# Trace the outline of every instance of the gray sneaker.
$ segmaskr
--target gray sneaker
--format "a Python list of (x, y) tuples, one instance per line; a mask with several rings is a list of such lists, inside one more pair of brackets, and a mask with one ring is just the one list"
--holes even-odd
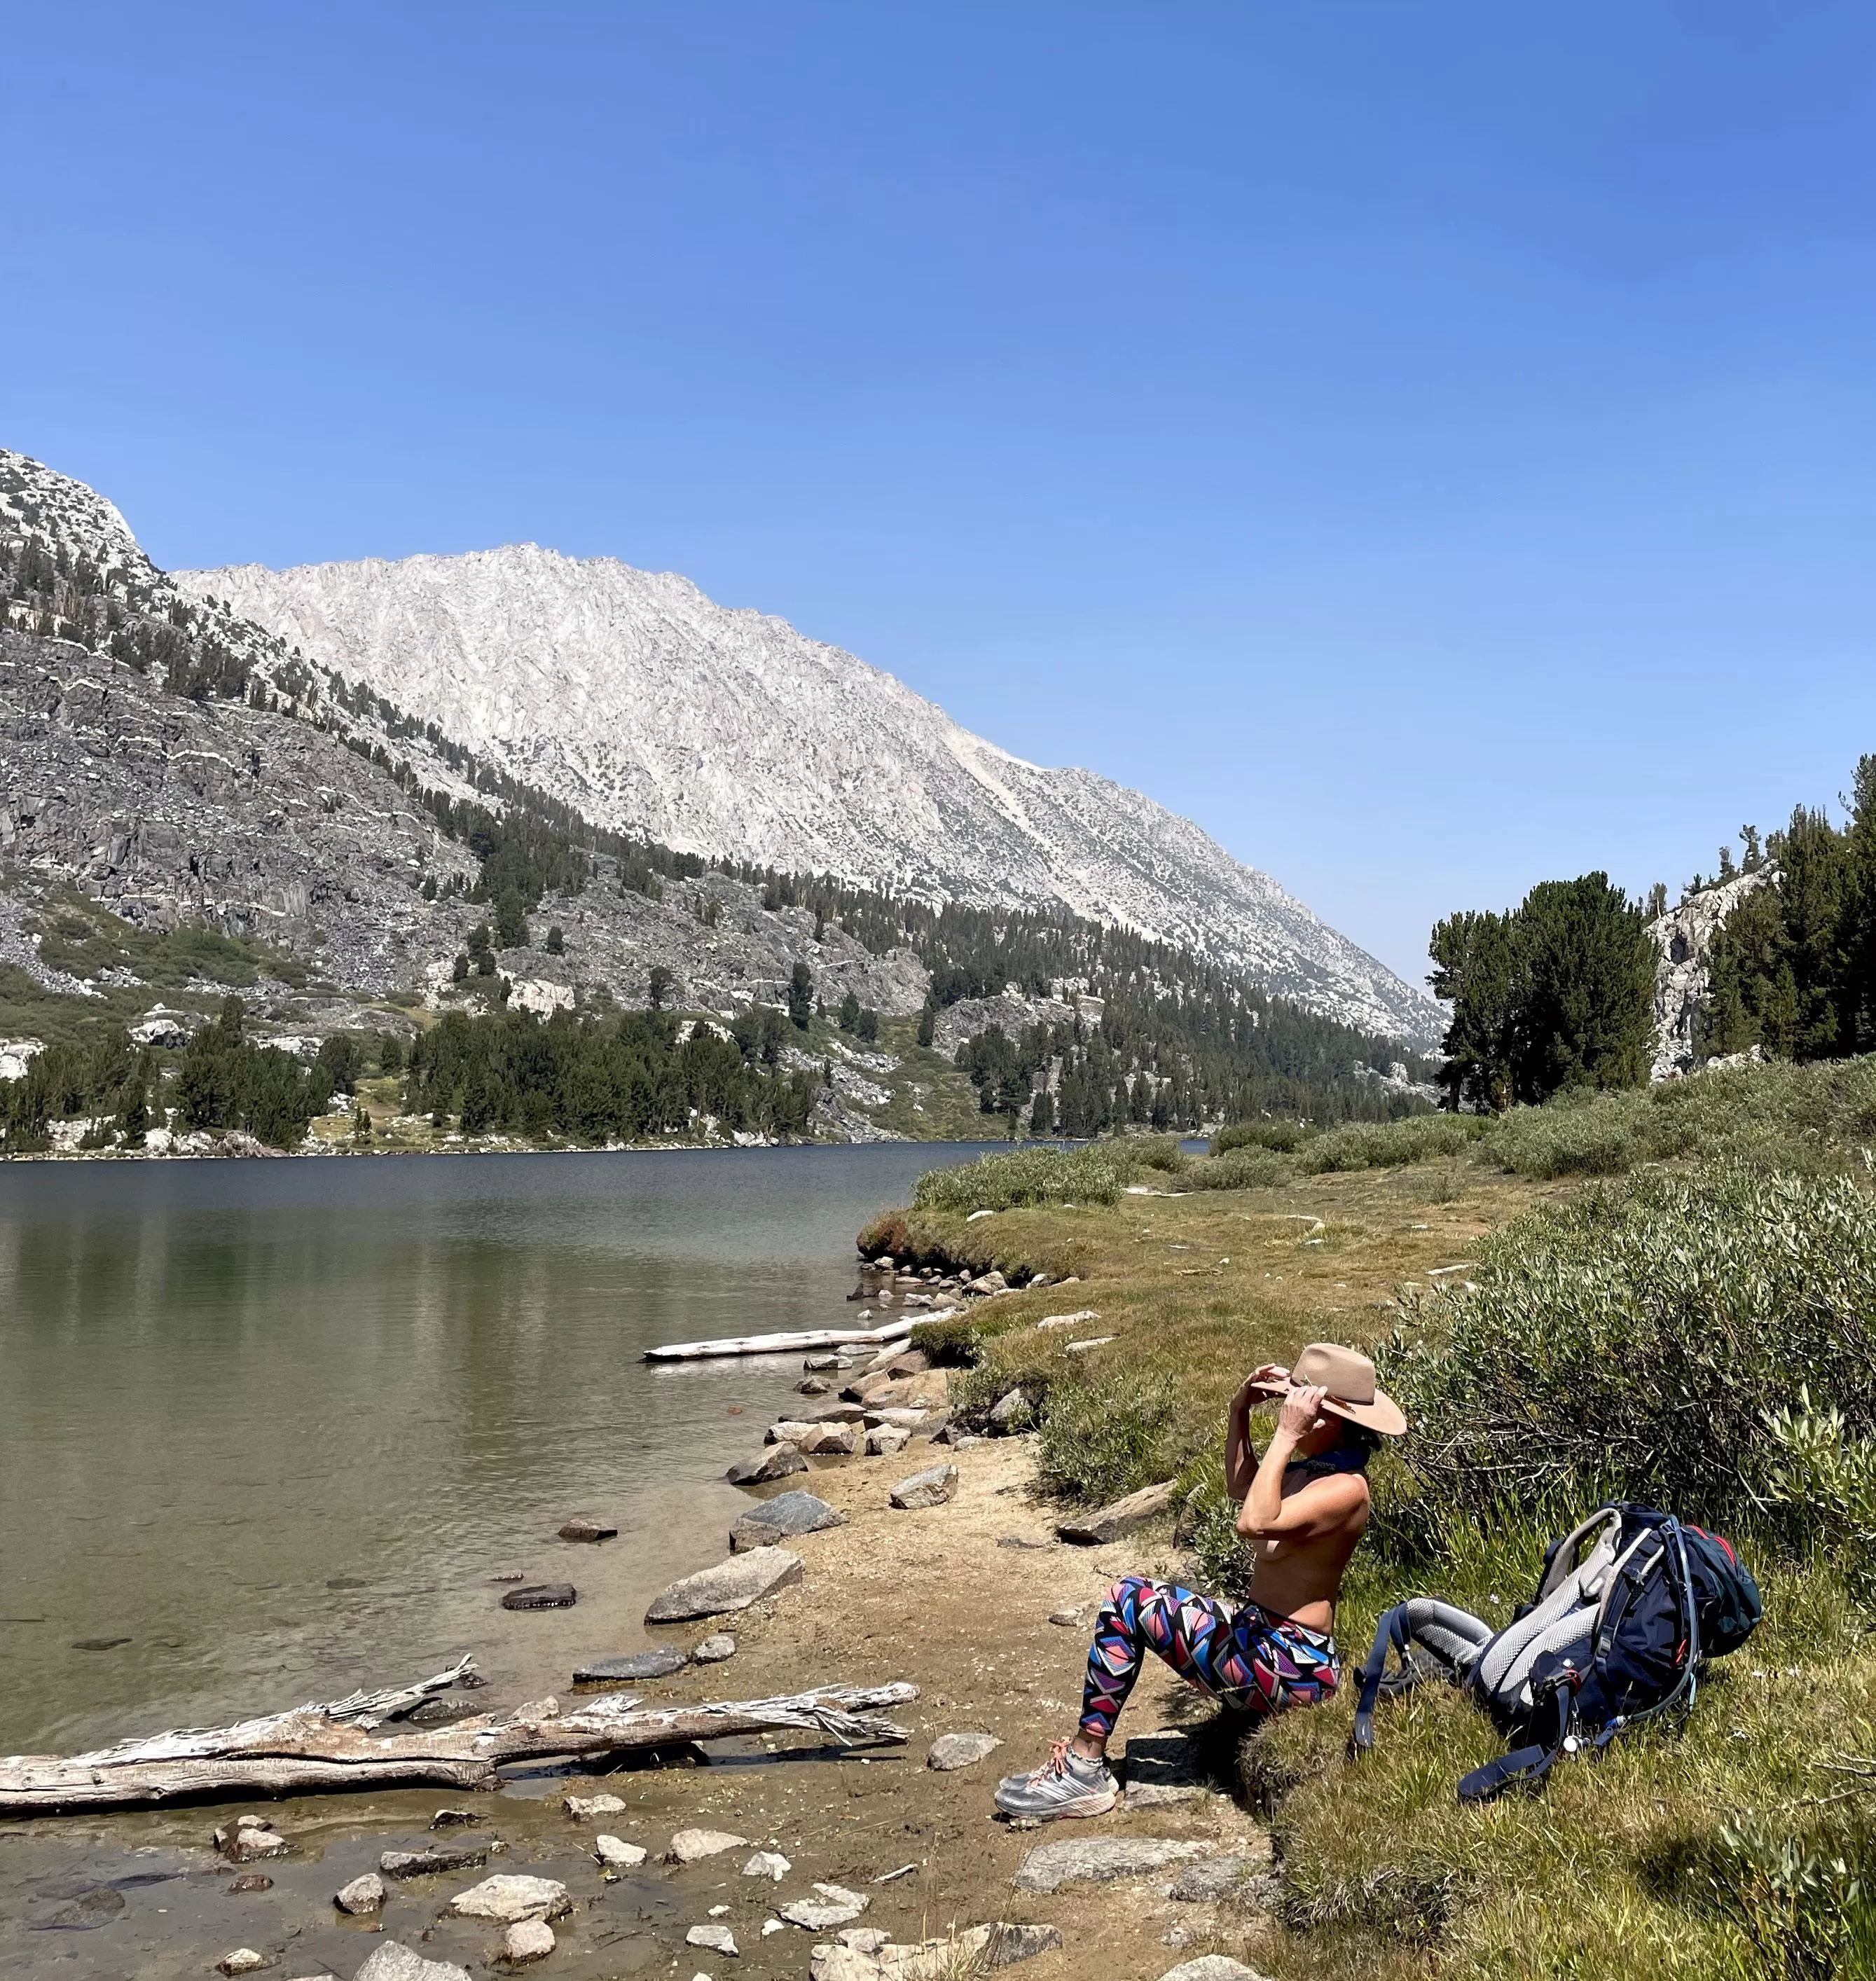
[(1048, 1760), (1031, 1773), (1008, 1776), (1001, 1782), (994, 1796), (996, 1806), (1007, 1815), (1032, 1821), (1100, 1816), (1114, 1809), (1118, 1797), (1118, 1782), (1104, 1760), (1090, 1760), (1078, 1754), (1065, 1742), (1056, 1743)]

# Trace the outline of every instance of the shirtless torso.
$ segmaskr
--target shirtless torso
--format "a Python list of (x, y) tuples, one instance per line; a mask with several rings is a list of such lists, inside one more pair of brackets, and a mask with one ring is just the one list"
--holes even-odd
[(1287, 1617), (1310, 1630), (1332, 1633), (1341, 1579), (1370, 1517), (1371, 1497), (1367, 1479), (1359, 1470), (1314, 1474), (1291, 1467), (1335, 1447), (1343, 1435), (1340, 1423), (1321, 1411), (1325, 1393), (1318, 1389), (1295, 1390), (1284, 1403), (1275, 1430), (1260, 1461), (1252, 1453), (1248, 1433), (1248, 1412), (1261, 1398), (1256, 1386), (1287, 1373), (1267, 1364), (1248, 1380), (1233, 1400), (1226, 1440), (1227, 1489), (1242, 1501), (1237, 1524), (1241, 1534), (1258, 1543), (1258, 1560), (1249, 1599), (1274, 1617)]

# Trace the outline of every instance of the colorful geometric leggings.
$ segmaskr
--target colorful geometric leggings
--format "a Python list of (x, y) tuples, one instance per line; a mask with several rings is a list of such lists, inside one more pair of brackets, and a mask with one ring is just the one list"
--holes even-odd
[(1316, 1703), (1337, 1689), (1341, 1664), (1332, 1637), (1271, 1615), (1249, 1602), (1233, 1613), (1218, 1601), (1167, 1583), (1128, 1576), (1111, 1586), (1099, 1615), (1088, 1663), (1080, 1728), (1084, 1733), (1105, 1741), (1111, 1736), (1115, 1721), (1138, 1677), (1144, 1650), (1151, 1649), (1185, 1680), (1236, 1710), (1262, 1716), (1288, 1704)]

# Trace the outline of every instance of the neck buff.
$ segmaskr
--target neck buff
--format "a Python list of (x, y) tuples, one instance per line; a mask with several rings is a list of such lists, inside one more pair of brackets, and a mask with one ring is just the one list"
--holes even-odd
[(1294, 1478), (1304, 1483), (1316, 1478), (1365, 1470), (1368, 1453), (1355, 1445), (1339, 1445), (1315, 1456), (1292, 1460), (1285, 1468), (1285, 1479)]

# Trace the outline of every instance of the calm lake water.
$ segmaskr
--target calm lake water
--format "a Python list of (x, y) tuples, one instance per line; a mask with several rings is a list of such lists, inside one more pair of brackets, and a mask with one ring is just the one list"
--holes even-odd
[[(0, 1752), (68, 1751), (168, 1726), (208, 1723), (430, 1673), (470, 1650), (508, 1700), (560, 1689), (578, 1659), (642, 1646), (644, 1603), (662, 1583), (722, 1555), (726, 1526), (748, 1502), (720, 1480), (726, 1464), (752, 1450), (801, 1377), (798, 1357), (647, 1368), (641, 1351), (662, 1341), (851, 1323), (854, 1233), (874, 1210), (906, 1200), (920, 1172), (978, 1151), (925, 1144), (740, 1151), (0, 1166)], [(501, 1610), (497, 1575), (575, 1583), (573, 1610), (518, 1615)], [(574, 1511), (606, 1514), (622, 1538), (595, 1548), (558, 1543), (555, 1530)]]

